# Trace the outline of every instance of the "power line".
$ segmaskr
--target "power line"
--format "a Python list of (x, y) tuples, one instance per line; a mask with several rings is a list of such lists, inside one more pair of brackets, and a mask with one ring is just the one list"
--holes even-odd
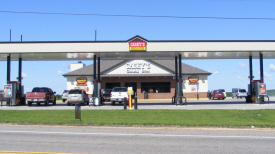
[(38, 12), (25, 12), (7, 11), (0, 11), (0, 13), (6, 13), (23, 14), (34, 14), (51, 15), (61, 15), (78, 16), (98, 16), (115, 17), (128, 17), (145, 18), (167, 18), (184, 19), (211, 19), (228, 20), (275, 20), (275, 18), (256, 18), (242, 17), (244, 18), (238, 17), (221, 17), (201, 16), (165, 16), (158, 16), (134, 15), (120, 15), (102, 14), (85, 14), (67, 13), (56, 13)]

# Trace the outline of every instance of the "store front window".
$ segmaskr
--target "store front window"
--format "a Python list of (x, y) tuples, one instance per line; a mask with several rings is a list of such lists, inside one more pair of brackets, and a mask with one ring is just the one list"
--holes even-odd
[(106, 83), (106, 89), (113, 89), (115, 87), (120, 87), (120, 83), (119, 82), (116, 82), (112, 83)]
[(141, 92), (144, 93), (144, 92), (151, 93), (169, 93), (172, 91), (170, 90), (171, 88), (170, 82), (141, 82)]

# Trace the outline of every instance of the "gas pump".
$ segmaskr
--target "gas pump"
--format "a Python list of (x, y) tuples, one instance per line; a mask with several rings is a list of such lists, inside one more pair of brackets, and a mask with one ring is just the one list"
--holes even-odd
[(24, 93), (23, 90), (23, 86), (21, 86), (22, 88), (21, 93), (20, 95), (19, 90), (20, 82), (18, 81), (10, 81), (10, 84), (6, 85), (5, 84), (4, 90), (5, 88), (8, 89), (5, 87), (10, 87), (9, 103), (10, 106), (15, 105), (20, 105), (24, 103), (25, 102), (21, 102), (20, 104), (20, 100), (23, 101), (25, 100), (23, 99), (22, 98)]
[[(248, 95), (250, 95), (252, 100), (252, 102), (257, 103), (264, 103), (264, 96), (268, 95), (267, 94), (266, 88), (266, 84), (264, 83), (260, 83), (260, 80), (252, 80), (251, 82), (252, 86), (252, 90), (251, 92), (249, 87), (248, 90)], [(250, 87), (250, 85), (247, 86)]]

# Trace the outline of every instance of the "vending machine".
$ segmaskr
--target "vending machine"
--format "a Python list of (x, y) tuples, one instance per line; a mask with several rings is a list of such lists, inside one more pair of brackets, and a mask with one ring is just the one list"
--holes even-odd
[[(250, 95), (253, 102), (256, 103), (264, 103), (264, 96), (268, 95), (267, 94), (266, 85), (265, 83), (260, 83), (260, 80), (252, 80), (251, 82), (252, 86), (252, 90), (251, 92), (249, 87), (248, 90), (249, 88), (248, 93)], [(247, 86), (250, 87), (250, 85)]]
[[(23, 95), (23, 90), (22, 90), (20, 95), (19, 90), (20, 82), (18, 81), (11, 81), (10, 84), (5, 84), (4, 87), (4, 98), (8, 99), (7, 100), (7, 106), (18, 105), (20, 105), (20, 100)], [(23, 89), (23, 85), (22, 88), (20, 89)]]

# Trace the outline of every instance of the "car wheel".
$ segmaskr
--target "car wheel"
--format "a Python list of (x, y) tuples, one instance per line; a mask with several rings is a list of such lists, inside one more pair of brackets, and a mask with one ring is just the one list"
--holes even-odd
[(65, 99), (61, 100), (64, 102), (65, 102)]
[(32, 102), (28, 101), (28, 106), (31, 106), (32, 104)]
[(67, 103), (67, 106), (70, 106), (70, 103)]
[(54, 99), (53, 105), (56, 105), (56, 99)]
[(115, 105), (115, 102), (113, 101), (111, 101), (111, 105)]
[(37, 106), (40, 106), (40, 103), (37, 103)]
[(225, 98), (222, 98), (223, 101)]

